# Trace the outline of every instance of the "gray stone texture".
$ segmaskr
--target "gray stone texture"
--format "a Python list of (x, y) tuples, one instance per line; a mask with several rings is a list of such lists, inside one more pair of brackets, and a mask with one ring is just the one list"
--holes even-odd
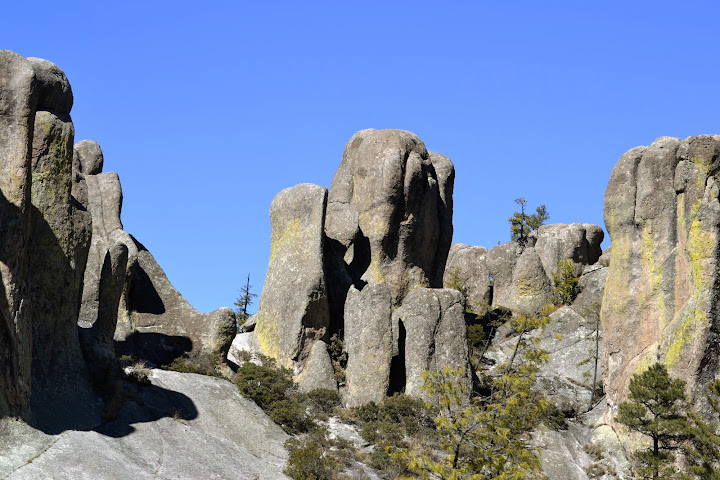
[[(452, 189), (454, 174), (452, 163), (443, 155), (429, 154), (421, 140), (412, 133), (400, 130), (368, 130), (357, 132), (346, 145), (341, 164), (336, 172), (329, 192), (325, 230), (332, 247), (332, 256), (343, 257), (349, 280), (345, 278), (341, 291), (331, 291), (332, 301), (342, 303), (350, 282), (359, 287), (367, 283), (381, 283), (389, 286), (394, 306), (399, 305), (407, 292), (415, 286), (441, 287), (444, 268), (452, 237)], [(343, 268), (342, 262), (337, 259), (328, 263), (332, 269)]]
[(86, 208), (92, 218), (92, 234), (83, 283), (82, 300), (77, 320), (83, 352), (94, 375), (105, 375), (115, 364), (114, 340), (120, 304), (126, 304), (122, 296), (137, 258), (138, 250), (131, 236), (124, 231), (120, 218), (122, 203), (122, 191), (118, 176), (115, 172), (101, 173), (97, 170), (102, 166), (102, 153), (96, 142), (82, 141), (75, 145), (74, 152), (76, 175), (85, 183), (87, 195)]
[(125, 348), (157, 364), (163, 364), (182, 354), (194, 355), (217, 354), (221, 359), (225, 358), (236, 332), (235, 320), (231, 309), (223, 307), (207, 314), (200, 313), (174, 288), (161, 268), (147, 249), (133, 238), (137, 251), (137, 262), (133, 269), (129, 285), (126, 285), (127, 295), (127, 311), (119, 307), (117, 327), (114, 338)]
[(281, 191), (273, 200), (270, 209), (271, 231), (271, 249), (269, 265), (259, 305), (255, 330), (262, 351), (284, 367), (294, 368), (298, 374), (304, 367), (314, 341), (327, 338), (329, 323), (329, 311), (323, 261), (324, 241), (323, 229), (327, 192), (325, 187), (309, 184), (301, 184)]
[(0, 416), (11, 415), (26, 416), (29, 411), (31, 382), (32, 342), (32, 323), (28, 308), (27, 289), (28, 249), (31, 219), (31, 176), (32, 136), (37, 98), (37, 81), (31, 64), (24, 58), (7, 50), (0, 50), (0, 159), (0, 226), (0, 272), (2, 291), (0, 298), (0, 313), (3, 323), (0, 333)]
[(410, 291), (403, 301), (402, 306), (393, 312), (393, 327), (395, 335), (394, 344), (400, 346), (393, 348), (399, 350), (397, 354), (404, 356), (405, 374), (406, 381), (404, 390), (406, 394), (422, 398), (426, 397), (421, 388), (424, 383), (423, 371), (440, 371), (446, 366), (463, 369), (465, 373), (463, 379), (470, 393), (471, 382), (464, 312), (464, 303), (461, 293), (454, 289), (439, 289), (417, 288)]
[(120, 480), (135, 479), (245, 479), (287, 479), (282, 471), (288, 455), (283, 445), (288, 436), (251, 401), (242, 397), (233, 384), (222, 379), (153, 369), (150, 378), (152, 386), (139, 388), (136, 401), (127, 401), (121, 409), (118, 419), (95, 431), (69, 431), (59, 435), (48, 435), (11, 420), (0, 421), (0, 477), (15, 480), (50, 478), (59, 480), (94, 479)]
[[(90, 243), (91, 227), (91, 216), (72, 199), (72, 176), (74, 128), (67, 114), (57, 115), (49, 111), (37, 110), (35, 118), (32, 159), (32, 234), (29, 241), (30, 256), (28, 273), (30, 302), (33, 328), (32, 371), (32, 388), (31, 403), (36, 423), (47, 426), (53, 425), (58, 417), (67, 416), (75, 418), (79, 427), (96, 425), (100, 418), (78, 339), (77, 325), (83, 277)], [(54, 91), (49, 84), (45, 88)]]
[(313, 344), (308, 357), (305, 368), (295, 379), (299, 386), (299, 390), (305, 392), (317, 389), (325, 389), (337, 391), (337, 383), (335, 380), (334, 371), (327, 344), (321, 340), (317, 340)]
[(462, 281), (465, 295), (467, 307), (475, 312), (481, 313), (485, 311), (485, 306), (490, 304), (492, 300), (492, 288), (490, 280), (490, 273), (486, 262), (487, 248), (479, 246), (473, 246), (457, 243), (451, 246), (449, 253), (444, 275), (444, 284), (447, 288), (451, 276), (457, 273), (458, 278)]
[(604, 335), (603, 373), (610, 411), (614, 414), (618, 403), (626, 398), (630, 377), (657, 361), (665, 363), (674, 377), (685, 380), (693, 398), (702, 404), (705, 385), (714, 379), (719, 368), (716, 337), (718, 277), (718, 238), (720, 223), (719, 185), (717, 175), (720, 168), (720, 135), (679, 138), (661, 137), (648, 147), (637, 147), (624, 154), (613, 169), (605, 195), (604, 218), (612, 243), (612, 253), (602, 305), (602, 324)]
[(69, 114), (73, 104), (73, 93), (69, 82), (63, 71), (57, 66), (48, 60), (30, 57), (26, 59), (31, 65), (35, 74), (38, 95), (37, 110), (49, 111), (58, 115)]
[(388, 285), (381, 283), (373, 283), (366, 286), (360, 291), (352, 287), (348, 293), (345, 308), (345, 332), (344, 341), (348, 356), (346, 372), (346, 381), (345, 402), (348, 407), (363, 405), (371, 401), (379, 402), (387, 395), (390, 379), (390, 367), (392, 356), (392, 298)]
[(598, 225), (575, 223), (544, 225), (530, 234), (527, 245), (522, 249), (515, 241), (493, 247), (486, 256), (486, 263), (493, 280), (493, 306), (501, 306), (509, 308), (520, 313), (533, 314), (551, 300), (551, 290), (554, 283), (553, 274), (558, 273), (558, 264), (566, 258), (574, 262), (576, 276), (580, 276), (586, 266), (597, 262), (602, 252), (600, 247), (604, 233)]
[[(608, 268), (597, 265), (588, 268), (581, 276), (578, 283), (580, 292), (572, 305), (561, 307), (550, 315), (550, 320), (546, 328), (532, 333), (540, 340), (537, 346), (549, 352), (549, 362), (540, 365), (537, 380), (541, 388), (550, 400), (557, 404), (560, 409), (574, 415), (588, 411), (598, 399), (592, 392), (593, 380), (599, 387), (602, 380), (599, 361), (595, 362), (594, 358), (602, 355), (602, 337), (599, 320), (601, 302)], [(508, 361), (514, 350), (517, 340), (507, 328), (500, 328), (486, 356), (498, 364)]]

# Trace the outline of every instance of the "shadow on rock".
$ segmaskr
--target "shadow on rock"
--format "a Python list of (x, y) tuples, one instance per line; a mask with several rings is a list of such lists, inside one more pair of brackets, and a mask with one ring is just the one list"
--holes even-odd
[(115, 352), (119, 355), (128, 355), (146, 360), (158, 366), (170, 364), (175, 359), (191, 351), (193, 347), (193, 343), (191, 339), (185, 336), (174, 336), (158, 333), (136, 331), (125, 340), (115, 342)]
[[(29, 425), (50, 435), (56, 435), (68, 430), (88, 431), (92, 430), (104, 435), (116, 438), (128, 435), (136, 430), (131, 424), (147, 422), (153, 422), (165, 417), (173, 418), (177, 420), (191, 420), (197, 418), (198, 412), (192, 400), (184, 394), (153, 385), (139, 385), (127, 379), (121, 383), (117, 398), (117, 412), (113, 419), (100, 424), (95, 416), (95, 423), (91, 424), (93, 417), (81, 414), (84, 406), (90, 411), (99, 408), (99, 405), (86, 406), (78, 405), (68, 408), (49, 399), (43, 406), (34, 410)], [(97, 404), (103, 403), (98, 399)]]
[(127, 399), (120, 409), (117, 418), (98, 427), (93, 430), (103, 435), (116, 438), (132, 434), (136, 429), (131, 425), (136, 423), (153, 422), (165, 417), (172, 418), (179, 421), (190, 420), (197, 418), (198, 414), (197, 408), (191, 399), (184, 394), (152, 385), (139, 387), (135, 400)]

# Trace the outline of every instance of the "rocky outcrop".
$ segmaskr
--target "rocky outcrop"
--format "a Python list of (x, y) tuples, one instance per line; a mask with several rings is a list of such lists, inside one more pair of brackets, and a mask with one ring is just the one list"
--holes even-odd
[(27, 415), (29, 408), (31, 383), (32, 335), (32, 324), (27, 305), (27, 275), (31, 204), (30, 196), (32, 143), (35, 112), (37, 101), (37, 81), (31, 64), (21, 56), (6, 50), (0, 50), (0, 159), (0, 226), (0, 274), (3, 292), (0, 296), (0, 313), (3, 319), (0, 331), (0, 415)]
[[(394, 310), (399, 308), (412, 289), (440, 288), (452, 237), (452, 199), (454, 168), (448, 157), (428, 152), (418, 137), (404, 130), (370, 130), (359, 131), (347, 144), (329, 192), (322, 187), (304, 184), (280, 192), (271, 204), (272, 246), (268, 271), (253, 331), (236, 336), (233, 359), (250, 358), (260, 352), (275, 358), (282, 366), (293, 367), (301, 388), (308, 389), (317, 385), (334, 388), (336, 373), (347, 378), (340, 391), (349, 406), (382, 400), (388, 393), (406, 391), (407, 367), (414, 374), (434, 363), (453, 363), (467, 368), (467, 348), (464, 344), (464, 322), (462, 326), (462, 348), (441, 354), (439, 336), (418, 339), (425, 350), (421, 365), (405, 365), (406, 350), (398, 346), (401, 322), (392, 322)], [(447, 299), (447, 291), (429, 293), (448, 310), (433, 312), (411, 311), (413, 317), (442, 328), (435, 335), (461, 334), (455, 311), (463, 308)], [(326, 343), (335, 334), (347, 353), (347, 366), (343, 372), (333, 370)], [(448, 349), (457, 348), (457, 337), (453, 339)], [(336, 359), (335, 367), (343, 368)]]
[[(420, 139), (412, 133), (399, 130), (368, 130), (357, 132), (347, 144), (329, 192), (325, 230), (331, 246), (331, 255), (345, 260), (347, 275), (356, 288), (368, 283), (381, 283), (389, 286), (394, 306), (399, 305), (408, 291), (415, 286), (438, 288), (442, 286), (442, 277), (452, 237), (452, 190), (454, 179), (452, 163), (445, 156), (429, 153)], [(345, 292), (331, 292), (333, 302), (343, 301)], [(335, 269), (342, 263), (332, 262)]]
[(0, 477), (15, 480), (46, 478), (61, 479), (93, 478), (110, 480), (202, 478), (223, 479), (287, 479), (282, 471), (288, 455), (283, 445), (288, 436), (253, 402), (242, 397), (233, 384), (224, 379), (152, 369), (150, 376), (151, 385), (139, 387), (134, 394), (137, 400), (125, 402), (116, 420), (94, 431), (70, 431), (57, 435), (48, 435), (17, 422), (0, 420)]
[(92, 235), (83, 284), (81, 308), (77, 321), (84, 354), (94, 375), (105, 375), (113, 366), (115, 359), (114, 339), (119, 310), (127, 312), (127, 298), (122, 297), (137, 259), (138, 251), (131, 236), (123, 230), (120, 218), (122, 202), (122, 191), (118, 176), (115, 172), (102, 173), (103, 157), (100, 147), (95, 142), (83, 141), (75, 144), (74, 153), (76, 174), (86, 186), (83, 202), (92, 218)]
[(346, 375), (347, 392), (345, 401), (348, 407), (363, 405), (372, 401), (379, 402), (386, 396), (390, 385), (390, 369), (392, 357), (393, 334), (391, 322), (392, 309), (391, 311), (392, 298), (388, 286), (381, 283), (373, 283), (359, 291), (352, 287), (348, 293), (345, 308), (345, 345), (348, 356)]
[[(77, 323), (83, 277), (90, 243), (91, 225), (90, 214), (72, 197), (74, 128), (68, 115), (39, 109), (36, 113), (33, 141), (31, 198), (32, 202), (32, 233), (29, 244), (30, 254), (28, 277), (30, 287), (28, 295), (33, 322), (32, 385), (31, 402), (36, 422), (45, 425), (52, 424), (58, 416), (86, 417), (86, 425), (97, 425), (99, 414), (78, 339)], [(49, 69), (43, 89), (57, 93), (56, 102), (65, 105), (59, 92), (70, 91), (62, 86), (54, 87), (47, 82), (53, 79), (68, 81), (56, 73), (57, 67), (44, 61), (34, 63), (34, 68)], [(47, 103), (47, 108), (53, 108), (53, 103)]]
[(673, 376), (685, 380), (693, 397), (701, 401), (706, 383), (714, 379), (720, 366), (717, 345), (718, 239), (720, 224), (720, 212), (718, 172), (720, 168), (720, 136), (700, 136), (684, 139), (661, 137), (650, 146), (631, 149), (621, 157), (613, 169), (605, 195), (604, 218), (612, 243), (612, 253), (602, 307), (602, 326), (604, 333), (603, 373), (610, 411), (614, 413), (618, 403), (625, 399), (630, 377), (656, 361), (664, 362)]
[(492, 286), (489, 272), (486, 261), (487, 248), (479, 246), (473, 246), (457, 243), (451, 246), (444, 274), (444, 284), (447, 288), (449, 281), (456, 280), (461, 282), (468, 308), (475, 312), (482, 313), (486, 307), (490, 305), (492, 300)]
[[(100, 423), (101, 407), (90, 380), (105, 381), (114, 362), (114, 340), (127, 344), (128, 338), (114, 338), (118, 316), (131, 324), (133, 348), (148, 339), (155, 341), (145, 352), (148, 359), (169, 338), (183, 337), (183, 351), (226, 353), (234, 333), (234, 317), (228, 308), (204, 315), (194, 310), (171, 286), (148, 252), (121, 228), (120, 215), (122, 193), (116, 173), (101, 173), (104, 158), (96, 142), (83, 141), (74, 146), (74, 127), (69, 115), (74, 97), (65, 73), (49, 61), (22, 57), (6, 50), (0, 51), (0, 158), (0, 274), (2, 289), (0, 340), (0, 417), (19, 416), (48, 431), (60, 431), (65, 428), (90, 428)], [(153, 319), (143, 316), (148, 297), (161, 301), (163, 312), (152, 311)], [(95, 382), (95, 390), (104, 386)]]
[(332, 390), (337, 392), (337, 384), (335, 380), (335, 375), (330, 355), (328, 351), (328, 346), (323, 340), (318, 340), (314, 342), (307, 359), (306, 366), (296, 379), (300, 391), (305, 392), (318, 389)]
[(168, 363), (182, 354), (195, 355), (217, 354), (221, 359), (226, 357), (236, 331), (235, 319), (231, 308), (223, 307), (207, 314), (200, 313), (174, 288), (161, 268), (147, 249), (133, 238), (137, 253), (137, 263), (133, 269), (129, 284), (125, 287), (127, 291), (127, 314), (120, 307), (115, 338), (116, 344), (121, 352), (130, 352), (160, 365)]
[(72, 173), (74, 128), (68, 114), (74, 100), (66, 77), (59, 68), (46, 60), (25, 59), (9, 51), (0, 51), (0, 119), (0, 154), (3, 160), (0, 181), (3, 202), (0, 213), (2, 252), (0, 256), (0, 272), (4, 293), (1, 307), (4, 325), (0, 330), (3, 372), (0, 382), (0, 415), (16, 415), (29, 418), (36, 424), (49, 427), (57, 417), (64, 415), (85, 419), (80, 424), (91, 425), (98, 421), (99, 416), (80, 348), (75, 325), (90, 234), (90, 218), (73, 196), (81, 187)]
[(329, 325), (329, 311), (323, 261), (324, 239), (323, 228), (327, 195), (327, 188), (309, 184), (302, 184), (284, 190), (275, 197), (270, 207), (271, 229), (271, 249), (269, 266), (259, 304), (255, 331), (263, 353), (277, 360), (279, 364), (287, 368), (296, 367), (297, 373), (302, 370), (315, 340), (326, 339)]
[(94, 374), (105, 375), (114, 362), (117, 347), (120, 353), (132, 354), (162, 365), (183, 354), (217, 354), (224, 358), (235, 334), (235, 323), (232, 311), (226, 307), (207, 314), (200, 313), (171, 285), (164, 272), (144, 246), (123, 229), (121, 220), (122, 190), (118, 175), (114, 172), (102, 173), (104, 158), (98, 143), (83, 140), (74, 146), (75, 177), (83, 188), (79, 189), (78, 200), (92, 218), (92, 236), (83, 283), (82, 300), (77, 320), (84, 354)]
[[(562, 410), (576, 416), (591, 409), (601, 396), (597, 393), (602, 383), (599, 358), (602, 353), (602, 336), (600, 328), (600, 307), (608, 269), (597, 264), (586, 268), (578, 283), (580, 292), (571, 306), (562, 306), (550, 315), (550, 320), (544, 329), (534, 332), (539, 341), (536, 347), (545, 350), (549, 355), (549, 361), (539, 365), (537, 380), (543, 392)], [(512, 356), (517, 340), (515, 336), (507, 337), (508, 331), (500, 329), (487, 353), (487, 358), (496, 364), (504, 363)]]
[(487, 254), (486, 261), (489, 272), (493, 280), (493, 307), (502, 306), (521, 313), (532, 314), (536, 312), (551, 300), (551, 289), (554, 284), (553, 275), (558, 273), (558, 264), (565, 259), (571, 259), (574, 265), (576, 277), (581, 274), (585, 266), (595, 264), (603, 253), (600, 246), (603, 239), (603, 230), (597, 225), (574, 223), (545, 225), (530, 234), (524, 249), (516, 242), (511, 242), (494, 247)]
[(438, 289), (416, 288), (406, 296), (401, 307), (393, 312), (394, 352), (396, 359), (393, 365), (401, 365), (405, 368), (399, 372), (402, 376), (404, 393), (425, 399), (421, 388), (424, 384), (423, 375), (425, 371), (439, 371), (448, 365), (452, 367), (462, 367), (464, 371), (463, 381), (470, 392), (471, 383), (464, 311), (464, 300), (460, 292), (454, 289)]

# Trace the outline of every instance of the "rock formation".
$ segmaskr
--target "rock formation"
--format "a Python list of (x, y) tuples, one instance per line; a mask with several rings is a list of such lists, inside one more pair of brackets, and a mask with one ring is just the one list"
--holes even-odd
[[(206, 316), (194, 310), (171, 285), (150, 254), (121, 228), (120, 215), (122, 194), (118, 177), (113, 173), (102, 173), (103, 155), (97, 143), (85, 141), (74, 144), (74, 128), (69, 114), (74, 98), (67, 78), (59, 68), (46, 60), (24, 57), (0, 49), (0, 225), (0, 274), (2, 289), (0, 340), (2, 372), (0, 376), (0, 417), (21, 417), (50, 433), (69, 428), (92, 428), (101, 422), (101, 405), (95, 392), (115, 365), (115, 341), (159, 362), (158, 349), (179, 338), (183, 349), (169, 349), (174, 356), (187, 352), (226, 354), (235, 328), (231, 309), (220, 309)], [(116, 330), (119, 316), (129, 326)]]
[(462, 282), (467, 306), (474, 311), (480, 312), (486, 305), (490, 305), (492, 301), (492, 285), (489, 271), (486, 262), (487, 248), (479, 246), (471, 246), (459, 243), (451, 245), (443, 280), (446, 287), (453, 277)]
[(465, 308), (464, 300), (460, 292), (454, 289), (439, 289), (415, 288), (407, 295), (402, 304), (393, 314), (393, 331), (397, 332), (393, 344), (396, 357), (403, 349), (404, 372), (401, 372), (405, 381), (404, 390), (406, 394), (422, 398), (427, 398), (421, 389), (424, 383), (423, 376), (424, 371), (439, 371), (448, 365), (452, 367), (462, 367), (465, 373), (462, 378), (469, 390), (471, 386), (470, 366), (468, 362), (468, 347), (466, 337), (466, 328), (464, 312)]
[(32, 338), (31, 321), (27, 306), (27, 279), (31, 205), (30, 193), (31, 177), (32, 138), (38, 93), (37, 81), (32, 65), (25, 58), (6, 50), (0, 50), (0, 159), (0, 224), (2, 228), (0, 239), (0, 273), (3, 291), (1, 296), (0, 311), (2, 315), (2, 327), (0, 333), (1, 370), (0, 381), (0, 416), (11, 415), (25, 416), (29, 411), (31, 381)]
[(55, 435), (49, 435), (18, 422), (0, 420), (0, 478), (11, 480), (33, 480), (43, 478), (74, 480), (79, 478), (113, 480), (142, 479), (174, 480), (179, 479), (288, 479), (282, 472), (288, 453), (282, 446), (288, 437), (255, 403), (241, 396), (233, 384), (223, 379), (161, 370), (151, 370), (150, 385), (136, 392), (137, 401), (126, 401), (115, 420), (94, 431), (69, 431)]
[[(454, 169), (448, 158), (427, 151), (420, 139), (412, 133), (399, 130), (363, 130), (354, 135), (347, 144), (329, 192), (322, 187), (304, 184), (280, 192), (271, 204), (272, 244), (270, 262), (257, 316), (255, 331), (239, 334), (234, 343), (233, 358), (238, 350), (259, 351), (276, 359), (284, 366), (293, 367), (302, 388), (307, 389), (311, 385), (334, 385), (327, 348), (315, 348), (319, 341), (325, 345), (334, 334), (344, 343), (348, 358), (345, 371), (346, 385), (341, 390), (348, 406), (381, 400), (390, 391), (405, 391), (409, 371), (414, 379), (420, 371), (438, 363), (467, 367), (467, 348), (454, 348), (440, 354), (446, 332), (465, 340), (465, 323), (457, 321), (462, 301), (447, 301), (447, 292), (431, 290), (440, 288), (452, 237), (452, 196)], [(428, 334), (422, 328), (422, 338), (402, 340), (404, 325), (392, 312), (402, 307), (412, 319), (410, 323), (425, 321), (437, 327)], [(403, 303), (413, 289), (427, 290), (438, 308), (431, 312), (423, 312)], [(407, 355), (418, 357), (419, 364), (406, 365)], [(311, 351), (313, 355), (313, 374), (307, 374)], [(407, 350), (417, 343), (418, 351)]]
[(486, 257), (487, 266), (493, 279), (493, 294), (492, 305), (506, 307), (521, 313), (532, 314), (551, 300), (551, 289), (554, 284), (553, 273), (557, 273), (558, 265), (561, 260), (571, 259), (575, 267), (575, 274), (579, 276), (586, 265), (591, 265), (597, 262), (602, 253), (600, 246), (604, 233), (598, 225), (574, 223), (568, 225), (564, 224), (544, 225), (529, 235), (527, 245), (523, 248), (516, 242), (510, 242), (491, 248)]
[[(428, 153), (420, 139), (412, 133), (399, 130), (368, 130), (357, 132), (347, 144), (329, 192), (325, 230), (331, 246), (331, 254), (345, 259), (347, 276), (356, 287), (369, 283), (385, 283), (390, 289), (394, 306), (399, 305), (408, 291), (416, 286), (440, 288), (452, 236), (452, 192), (454, 180), (454, 170), (450, 161), (445, 156)], [(331, 292), (333, 303), (343, 300), (342, 292)], [(339, 262), (331, 262), (336, 269)]]
[(718, 171), (720, 166), (720, 136), (700, 136), (683, 139), (660, 137), (648, 147), (633, 148), (622, 156), (613, 169), (605, 195), (604, 218), (612, 243), (612, 253), (602, 307), (602, 326), (604, 334), (603, 370), (609, 409), (614, 414), (618, 403), (624, 401), (631, 376), (657, 361), (666, 363), (672, 376), (685, 380), (694, 399), (702, 401), (704, 386), (716, 377), (720, 358), (717, 353), (718, 245), (720, 214)]
[(323, 261), (324, 238), (323, 231), (327, 193), (327, 188), (309, 184), (302, 184), (282, 191), (273, 200), (270, 207), (271, 229), (271, 251), (268, 269), (258, 308), (256, 334), (263, 352), (277, 360), (280, 365), (290, 369), (295, 361), (303, 366), (315, 340), (328, 339), (329, 311)]

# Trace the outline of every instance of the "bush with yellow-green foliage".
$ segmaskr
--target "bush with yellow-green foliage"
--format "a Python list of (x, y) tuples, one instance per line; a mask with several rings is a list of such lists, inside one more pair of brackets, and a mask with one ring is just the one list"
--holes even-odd
[(554, 285), (552, 292), (551, 302), (557, 304), (571, 305), (579, 293), (578, 280), (574, 273), (574, 264), (571, 259), (564, 259), (558, 263), (558, 272), (552, 274)]
[(549, 307), (537, 316), (520, 316), (513, 318), (510, 325), (517, 335), (514, 351), (507, 363), (497, 366), (493, 376), (488, 379), (488, 389), (481, 395), (475, 395), (468, 401), (467, 385), (462, 381), (465, 375), (463, 369), (448, 366), (439, 371), (426, 373), (424, 390), (440, 410), (434, 421), (440, 452), (417, 453), (409, 449), (398, 449), (393, 456), (404, 463), (413, 475), (402, 478), (413, 478), (451, 480), (462, 479), (485, 480), (504, 478), (511, 479), (524, 479), (543, 478), (537, 450), (530, 445), (531, 433), (541, 424), (554, 428), (563, 422), (556, 407), (535, 386), (539, 365), (548, 360), (548, 354), (537, 346), (537, 338), (531, 332), (546, 325), (549, 320)]

